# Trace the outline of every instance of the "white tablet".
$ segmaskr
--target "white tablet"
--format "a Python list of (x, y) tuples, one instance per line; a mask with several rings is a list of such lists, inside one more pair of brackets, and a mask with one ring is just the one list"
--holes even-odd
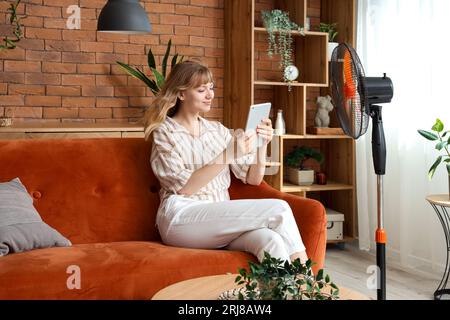
[[(262, 103), (264, 104), (251, 105), (249, 110), (245, 131), (252, 131), (250, 130), (256, 131), (258, 125), (260, 125), (262, 121), (269, 118), (271, 109), (271, 103)], [(263, 142), (262, 139), (258, 139), (258, 147), (261, 147)]]

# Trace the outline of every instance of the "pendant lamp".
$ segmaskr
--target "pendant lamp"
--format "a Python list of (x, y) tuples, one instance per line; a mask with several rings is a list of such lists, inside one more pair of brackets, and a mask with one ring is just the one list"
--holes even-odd
[(126, 34), (132, 34), (151, 33), (151, 26), (146, 11), (140, 4), (138, 0), (109, 0), (103, 8), (98, 18), (97, 31), (104, 32), (108, 32)]

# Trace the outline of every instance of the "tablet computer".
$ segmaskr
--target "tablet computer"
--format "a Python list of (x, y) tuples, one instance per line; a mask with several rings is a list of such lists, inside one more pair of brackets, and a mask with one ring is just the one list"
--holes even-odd
[[(269, 118), (271, 109), (271, 103), (265, 103), (261, 104), (251, 105), (249, 111), (247, 119), (245, 131), (247, 132), (252, 130), (256, 131), (258, 125), (260, 125), (263, 120)], [(258, 147), (261, 147), (263, 143), (262, 139), (258, 139)]]

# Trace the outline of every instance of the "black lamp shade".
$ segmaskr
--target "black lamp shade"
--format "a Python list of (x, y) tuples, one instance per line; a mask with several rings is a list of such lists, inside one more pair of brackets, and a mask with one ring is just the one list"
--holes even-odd
[(151, 31), (151, 26), (146, 12), (140, 4), (138, 0), (108, 0), (107, 4), (103, 8), (99, 16), (97, 28), (97, 31), (129, 34), (150, 33)]

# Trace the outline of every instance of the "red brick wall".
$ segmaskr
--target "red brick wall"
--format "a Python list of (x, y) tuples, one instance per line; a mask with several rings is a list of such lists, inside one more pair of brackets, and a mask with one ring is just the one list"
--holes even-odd
[[(213, 109), (205, 116), (212, 119), (222, 120), (223, 96), (224, 33), (223, 6), (224, 0), (146, 0), (140, 1), (145, 8), (152, 24), (153, 30), (150, 35), (121, 35), (96, 32), (97, 18), (107, 0), (23, 0), (18, 12), (29, 16), (23, 21), (25, 38), (21, 40), (17, 49), (0, 52), (0, 115), (13, 116), (15, 121), (54, 122), (132, 122), (140, 119), (146, 107), (150, 105), (153, 95), (143, 83), (125, 74), (116, 64), (116, 60), (139, 66), (144, 66), (145, 73), (149, 74), (146, 55), (150, 47), (157, 56), (158, 69), (168, 41), (172, 39), (174, 51), (189, 58), (200, 60), (210, 67), (216, 79), (216, 99)], [(81, 30), (66, 29), (67, 9), (69, 5), (79, 5), (81, 9)], [(14, 0), (1, 0), (0, 5), (0, 35), (8, 31), (6, 9)]]

